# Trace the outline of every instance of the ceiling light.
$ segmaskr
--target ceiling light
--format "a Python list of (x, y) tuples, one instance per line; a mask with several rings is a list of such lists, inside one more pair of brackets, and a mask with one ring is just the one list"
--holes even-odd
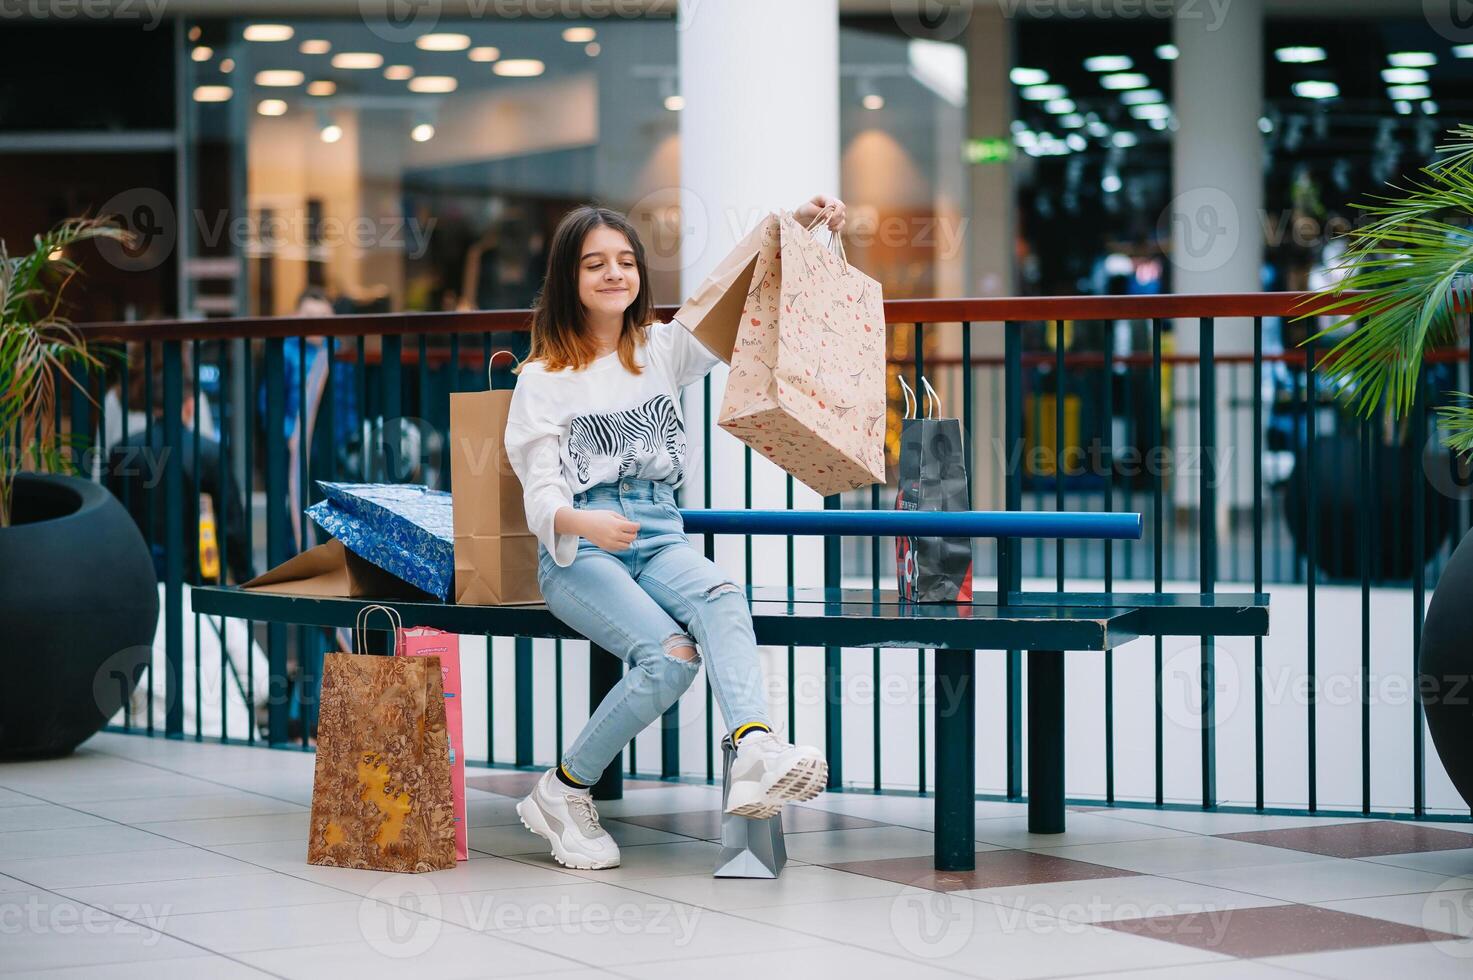
[(368, 70), (380, 68), (383, 63), (383, 56), (373, 52), (341, 52), (333, 56), (331, 63), (333, 67), (348, 70)]
[(1088, 123), (1086, 128), (1090, 135), (1099, 138), (1106, 136), (1109, 132), (1109, 128), (1104, 122), (1097, 120), (1093, 120)]
[(1161, 44), (1155, 48), (1155, 52), (1158, 58), (1162, 60), (1171, 61), (1177, 60), (1179, 56), (1179, 50), (1175, 44)]
[(234, 60), (230, 58), (225, 58), (220, 62), (218, 67), (221, 73), (228, 74), (234, 71), (235, 64)]
[(301, 71), (290, 69), (269, 69), (260, 71), (255, 75), (255, 84), (264, 87), (294, 87), (303, 83), (304, 76)]
[(228, 101), (232, 95), (232, 90), (230, 86), (220, 85), (202, 85), (196, 87), (193, 92), (193, 101), (205, 103), (216, 103)]
[(1085, 59), (1084, 67), (1087, 71), (1096, 72), (1119, 72), (1128, 71), (1134, 66), (1131, 57), (1120, 55), (1112, 55), (1110, 56), (1096, 56)]
[(446, 93), (454, 91), (457, 87), (458, 83), (454, 77), (429, 75), (415, 77), (409, 80), (408, 85), (410, 91), (421, 93)]
[(1129, 113), (1135, 118), (1143, 120), (1166, 119), (1170, 114), (1170, 109), (1162, 104), (1132, 106)]
[(544, 62), (536, 59), (510, 59), (496, 62), (493, 67), (493, 72), (498, 75), (509, 77), (531, 77), (541, 75), (545, 68)]
[(590, 57), (596, 57), (601, 51), (601, 45), (597, 42), (591, 42), (584, 47), (584, 53)]
[(209, 60), (213, 55), (213, 49), (207, 46), (200, 45), (191, 50), (191, 59), (196, 62), (204, 62)]
[(1425, 83), (1430, 79), (1428, 73), (1425, 69), (1417, 68), (1392, 68), (1382, 70), (1381, 75), (1383, 81), (1389, 84), (1412, 84)]
[(1101, 185), (1102, 190), (1107, 193), (1114, 193), (1119, 191), (1123, 185), (1121, 179), (1116, 173), (1107, 174), (1102, 178)]
[(1074, 101), (1066, 98), (1061, 99), (1048, 100), (1044, 105), (1045, 111), (1051, 114), (1058, 115), (1063, 115), (1072, 113), (1076, 110), (1076, 105)]
[(1154, 118), (1147, 121), (1150, 128), (1156, 131), (1165, 131), (1168, 127), (1168, 120), (1163, 118)]
[(1150, 104), (1164, 102), (1164, 95), (1159, 90), (1151, 89), (1139, 89), (1121, 92), (1121, 100), (1123, 104), (1132, 105)]
[(1465, 44), (1452, 47), (1453, 52), (1455, 56), (1461, 59), (1473, 58), (1473, 44)]
[(321, 128), (319, 134), (321, 141), (328, 144), (332, 144), (337, 142), (342, 138), (343, 134), (342, 128), (336, 124), (329, 123), (329, 124)]
[(1326, 52), (1322, 47), (1302, 46), (1292, 46), (1276, 49), (1275, 54), (1276, 59), (1282, 63), (1303, 64), (1323, 62), (1326, 58)]
[(1115, 132), (1111, 138), (1111, 142), (1113, 146), (1121, 148), (1130, 148), (1138, 145), (1139, 139), (1134, 133), (1125, 131)]
[(313, 55), (318, 55), (327, 54), (331, 49), (331, 45), (329, 41), (322, 39), (306, 39), (301, 42), (299, 46), (299, 50), (302, 54)]
[(1021, 86), (1032, 86), (1044, 84), (1048, 81), (1049, 75), (1045, 70), (1022, 67), (1018, 67), (1010, 70), (1010, 80), (1015, 84)]
[(413, 77), (415, 73), (413, 67), (406, 65), (390, 65), (384, 69), (384, 77), (389, 80), (396, 81), (404, 81)]
[(1424, 114), (1430, 115), (1434, 115), (1438, 113), (1439, 109), (1438, 104), (1434, 101), (1428, 100), (1421, 103), (1421, 107)]
[(256, 42), (279, 42), (291, 39), (294, 34), (294, 29), (290, 25), (265, 23), (247, 25), (244, 29), (243, 34), (244, 40)]
[(1404, 115), (1408, 115), (1412, 113), (1412, 107), (1410, 102), (1402, 100), (1394, 103), (1395, 108), (1398, 114)]
[(1072, 113), (1059, 117), (1058, 122), (1061, 128), (1072, 129), (1079, 128), (1084, 125), (1084, 121), (1083, 117), (1076, 113)]
[(1292, 90), (1295, 95), (1303, 98), (1319, 100), (1335, 98), (1339, 96), (1338, 86), (1333, 82), (1322, 80), (1311, 80), (1293, 83)]
[[(663, 103), (666, 110), (673, 111), (682, 111), (685, 105), (683, 96), (677, 94), (666, 96)], [(884, 102), (881, 98), (881, 106)]]
[(289, 107), (285, 101), (278, 99), (264, 99), (258, 103), (257, 108), (258, 114), (270, 117), (285, 115)]
[(1082, 151), (1086, 149), (1088, 145), (1085, 139), (1077, 133), (1070, 133), (1065, 140), (1065, 144), (1070, 149), (1076, 151)]
[(188, 38), (191, 42), (198, 41), (202, 34), (201, 26), (195, 25), (188, 30)]
[(334, 94), (336, 90), (336, 83), (330, 80), (314, 80), (308, 84), (306, 91), (309, 96), (329, 96)]
[(500, 53), (499, 49), (493, 46), (480, 46), (469, 49), (468, 56), (471, 61), (476, 62), (491, 62), (495, 61), (500, 57)]
[(429, 51), (459, 51), (470, 47), (471, 40), (468, 35), (457, 33), (432, 33), (422, 35), (415, 40), (415, 44), (419, 49)]
[(1138, 73), (1124, 73), (1120, 74), (1108, 74), (1100, 77), (1100, 82), (1103, 87), (1110, 90), (1122, 90), (1144, 88), (1149, 86), (1150, 82), (1146, 75)]
[(1388, 62), (1394, 67), (1426, 68), (1437, 64), (1437, 57), (1430, 52), (1414, 51), (1392, 53), (1388, 55)]
[(568, 27), (562, 33), (563, 40), (573, 43), (585, 43), (593, 41), (596, 36), (596, 32), (594, 28), (590, 27)]
[(412, 127), (411, 134), (411, 139), (417, 142), (426, 142), (432, 139), (435, 134), (435, 129), (433, 125), (429, 123), (421, 123)]
[(1031, 101), (1047, 101), (1067, 97), (1067, 91), (1064, 86), (1055, 84), (1045, 84), (1026, 87), (1021, 90), (1020, 94), (1023, 99)]
[(1275, 126), (1274, 121), (1267, 117), (1260, 117), (1258, 124), (1261, 133), (1268, 134), (1274, 130)]
[(1430, 87), (1423, 85), (1397, 85), (1388, 87), (1388, 96), (1393, 99), (1400, 100), (1410, 100), (1415, 101), (1430, 98), (1432, 93)]

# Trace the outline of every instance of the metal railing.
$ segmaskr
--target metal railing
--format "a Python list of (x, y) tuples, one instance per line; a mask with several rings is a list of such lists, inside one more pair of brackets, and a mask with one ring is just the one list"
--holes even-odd
[[(1436, 494), (1423, 474), (1429, 414), (1416, 410), (1406, 431), (1381, 439), (1379, 427), (1345, 414), (1321, 384), (1323, 344), (1265, 352), (1265, 323), (1302, 313), (1305, 294), (1255, 294), (888, 301), (891, 373), (927, 374), (968, 430), (967, 460), (974, 501), (1001, 509), (1142, 510), (1147, 533), (1141, 542), (1000, 544), (977, 550), (976, 577), (1022, 587), (1150, 591), (1288, 588), (1306, 612), (1295, 671), (1309, 682), (1302, 704), (1288, 705), (1266, 671), (1264, 639), (1244, 652), (1243, 707), (1251, 698), (1252, 728), (1222, 742), (1220, 650), (1206, 637), (1194, 657), (1197, 786), (1185, 793), (1169, 758), (1165, 647), (1154, 639), (1153, 692), (1129, 691), (1151, 709), (1119, 711), (1121, 651), (1102, 654), (1097, 731), (1087, 733), (1102, 759), (1103, 784), (1070, 796), (1104, 802), (1322, 810), (1319, 595), (1359, 587), (1360, 799), (1334, 798), (1344, 812), (1458, 813), (1455, 801), (1428, 807), (1426, 734), (1417, 700), (1385, 706), (1372, 695), (1372, 596), (1410, 608), (1410, 627), (1396, 669), (1414, 679), (1426, 589), (1471, 521), (1455, 470)], [(109, 375), (89, 378), (91, 396), (70, 399), (71, 431), (91, 434), (108, 461), (109, 404), (123, 415), (123, 439), (162, 449), (153, 481), (121, 481), (120, 496), (163, 494), (162, 512), (129, 499), (159, 560), (164, 596), (165, 676), (147, 672), (145, 718), (125, 717), (121, 729), (200, 739), (311, 745), (320, 650), (332, 640), (310, 629), (247, 622), (244, 634), (264, 641), (268, 676), (230, 653), (227, 623), (209, 624), (221, 636), (220, 683), (234, 672), (247, 706), (267, 684), (264, 730), (229, 731), (227, 709), (205, 735), (199, 616), (184, 615), (185, 585), (207, 581), (184, 529), (199, 527), (202, 485), (246, 487), (242, 510), (216, 504), (216, 536), (224, 553), (242, 539), (256, 572), (314, 542), (302, 510), (316, 499), (313, 480), (407, 479), (447, 488), (448, 392), (483, 388), (494, 349), (525, 345), (526, 310), (86, 325), (80, 329), (95, 344), (120, 348)], [(905, 669), (916, 681), (912, 763), (896, 764), (883, 748), (908, 727), (899, 706), (872, 699), (865, 751), (848, 752), (862, 719), (844, 690), (860, 652), (822, 649), (822, 698), (801, 706), (795, 692), (800, 651), (778, 652), (785, 669), (787, 727), (820, 725), (835, 780), (851, 788), (928, 790), (927, 650)], [(754, 506), (754, 489), (793, 506), (806, 491), (743, 447), (739, 502), (731, 472), (712, 482), (717, 394), (709, 377), (686, 396), (703, 411), (685, 504)], [(997, 727), (979, 730), (978, 756), (995, 768), (997, 797), (1023, 799), (1023, 658), (1011, 650), (1001, 656)], [(496, 746), (497, 671), (487, 666), (482, 764), (534, 764), (534, 641), (512, 642), (514, 745)], [(822, 583), (881, 587), (893, 582), (893, 560), (878, 538), (824, 540)], [(681, 704), (661, 726), (658, 765), (642, 765), (638, 742), (627, 751), (629, 772), (715, 779), (717, 736), (708, 688), (704, 694), (704, 767), (681, 765)], [(1254, 778), (1219, 790), (1218, 759), (1250, 743)], [(552, 695), (556, 756), (564, 737), (564, 643), (554, 644)], [(893, 484), (822, 499), (824, 508), (893, 506)], [(1389, 716), (1412, 731), (1411, 745), (1382, 761), (1374, 745)], [(794, 584), (803, 571), (790, 535), (781, 568), (763, 561), (764, 584)], [(1471, 354), (1465, 347), (1434, 357), (1456, 387), (1466, 391)], [(1291, 788), (1268, 758), (1288, 759), (1281, 719), (1301, 727)], [(200, 472), (205, 408), (218, 417), (214, 475)], [(1229, 317), (1252, 322), (1238, 349), (1218, 351), (1219, 324)], [(1150, 782), (1119, 762), (1147, 745), (1154, 755)], [(867, 665), (876, 691), (884, 684), (888, 651), (872, 650)], [(740, 556), (746, 582), (754, 582), (754, 537), (743, 535)], [(188, 378), (195, 425), (160, 407), (180, 404)], [(1347, 505), (1359, 517), (1352, 532), (1322, 526), (1326, 515), (1340, 522)], [(185, 685), (186, 628), (193, 629), (193, 689)], [(142, 425), (129, 424), (130, 388), (141, 389)], [(161, 720), (154, 715), (157, 684), (172, 686)], [(730, 546), (705, 535), (701, 547), (713, 559)], [(188, 480), (180, 461), (186, 444), (194, 451)], [(1355, 492), (1336, 478), (1351, 465)], [(1403, 767), (1385, 790), (1385, 768)], [(1170, 352), (1168, 339), (1196, 351)]]

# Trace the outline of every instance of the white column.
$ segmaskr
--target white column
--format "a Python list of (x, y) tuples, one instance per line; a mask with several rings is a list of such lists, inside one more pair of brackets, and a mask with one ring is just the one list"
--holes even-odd
[[(681, 157), (680, 206), (682, 295), (688, 295), (762, 215), (777, 208), (792, 209), (816, 193), (839, 193), (838, 12), (836, 0), (744, 0), (740, 3), (680, 0), (677, 23), (681, 94), (685, 97), (680, 124)], [(744, 503), (744, 445), (713, 425), (711, 500), (700, 500), (705, 424), (701, 389), (692, 385), (685, 398), (690, 505), (741, 508)], [(754, 453), (752, 505), (759, 509), (786, 508), (786, 473)], [(786, 543), (779, 538), (753, 542), (753, 579), (760, 584), (786, 584)], [(822, 585), (822, 540), (798, 537), (795, 546), (795, 579), (799, 585)], [(744, 566), (741, 539), (718, 539), (717, 554), (721, 566), (740, 577)], [(720, 365), (712, 374), (712, 412), (718, 412), (727, 369)], [(797, 483), (794, 507), (821, 508), (821, 497)]]
[[(1236, 0), (1219, 12), (1211, 5), (1184, 5), (1174, 20), (1174, 41), (1180, 53), (1174, 67), (1174, 112), (1179, 127), (1174, 136), (1173, 200), (1170, 207), (1173, 289), (1180, 293), (1258, 292), (1264, 245), (1262, 148), (1263, 0)], [(1251, 408), (1231, 409), (1231, 372), (1244, 369), (1221, 367), (1217, 375), (1217, 448), (1233, 454), (1220, 465), (1218, 495), (1220, 525), (1230, 502), (1251, 497)], [(1221, 319), (1216, 323), (1214, 348), (1219, 354), (1252, 351), (1252, 319)], [(1179, 409), (1175, 415), (1178, 448), (1199, 446), (1197, 413)], [(1176, 350), (1192, 354), (1199, 349), (1197, 320), (1176, 321)], [(1197, 475), (1176, 474), (1178, 501), (1196, 501)], [(1175, 387), (1178, 402), (1185, 396), (1188, 372), (1178, 372)], [(1245, 375), (1239, 379), (1240, 395), (1252, 389)]]

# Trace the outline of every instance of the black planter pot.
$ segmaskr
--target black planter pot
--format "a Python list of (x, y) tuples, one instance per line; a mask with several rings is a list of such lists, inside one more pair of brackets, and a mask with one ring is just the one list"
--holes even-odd
[[(1316, 441), (1313, 509), (1317, 516), (1315, 562), (1326, 578), (1359, 580), (1362, 535), (1370, 534), (1369, 577), (1374, 581), (1409, 580), (1414, 567), (1413, 493), (1423, 494), (1424, 533), (1421, 562), (1426, 563), (1445, 543), (1455, 517), (1455, 501), (1427, 480), (1421, 446), (1373, 444), (1370, 487), (1374, 506), (1363, 507), (1360, 497), (1360, 447), (1353, 429), (1320, 435)], [(1311, 508), (1308, 481), (1307, 446), (1302, 446), (1286, 490), (1285, 517), (1298, 554), (1308, 553), (1308, 514)], [(1446, 469), (1446, 450), (1437, 449), (1440, 458), (1427, 462)]]
[(1473, 544), (1473, 531), (1458, 544), (1443, 571), (1427, 609), (1418, 666), (1419, 689), (1433, 743), (1451, 780), (1464, 801), (1473, 807), (1473, 639)]
[(101, 728), (129, 697), (150, 657), (159, 608), (156, 576), (146, 543), (125, 508), (103, 487), (90, 481), (64, 476), (21, 474), (13, 485), (12, 526), (0, 529), (0, 760), (65, 755)]

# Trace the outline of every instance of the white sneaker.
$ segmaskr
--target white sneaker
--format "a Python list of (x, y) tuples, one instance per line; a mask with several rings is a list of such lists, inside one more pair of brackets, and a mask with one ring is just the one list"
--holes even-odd
[(828, 765), (821, 752), (814, 747), (789, 744), (770, 733), (758, 731), (742, 738), (731, 766), (726, 812), (756, 819), (764, 819), (776, 815), (784, 804), (809, 800), (820, 794), (826, 788)]
[(620, 865), (620, 854), (616, 842), (601, 826), (589, 790), (576, 790), (559, 781), (554, 770), (549, 770), (539, 779), (532, 792), (516, 805), (523, 826), (550, 842), (552, 856), (563, 866), (585, 870), (614, 868)]

